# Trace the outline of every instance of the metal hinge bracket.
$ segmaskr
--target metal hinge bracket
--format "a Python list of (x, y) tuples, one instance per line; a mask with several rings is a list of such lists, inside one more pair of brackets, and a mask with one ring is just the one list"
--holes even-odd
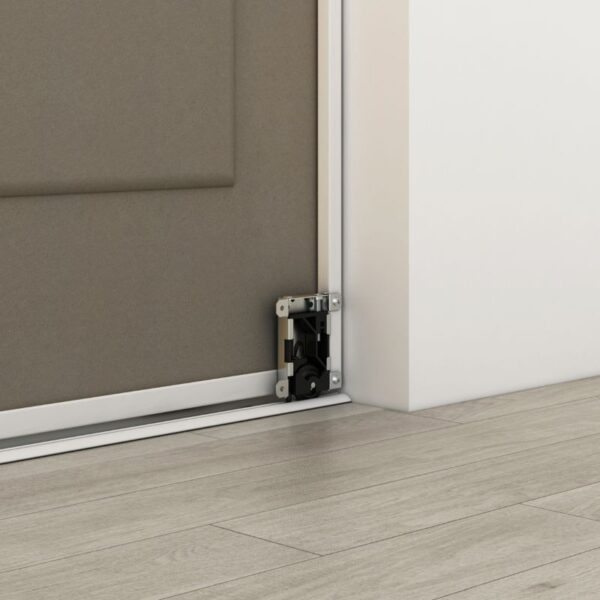
[(317, 397), (322, 393), (341, 388), (342, 382), (341, 373), (331, 370), (330, 346), (331, 324), (330, 313), (341, 310), (341, 295), (337, 293), (319, 293), (310, 295), (281, 297), (276, 304), (276, 314), (278, 318), (278, 379), (275, 392), (278, 398), (289, 400), (297, 400)]

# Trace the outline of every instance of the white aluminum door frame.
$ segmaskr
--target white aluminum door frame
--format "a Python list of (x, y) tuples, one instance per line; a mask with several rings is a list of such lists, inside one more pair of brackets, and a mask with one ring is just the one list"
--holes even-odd
[[(277, 370), (162, 387), (11, 410), (0, 412), (0, 439), (34, 434), (241, 400), (273, 394), (277, 376)], [(342, 0), (318, 0), (318, 280), (319, 292), (342, 292)], [(280, 402), (186, 418), (25, 445), (0, 450), (0, 463), (8, 462), (206, 427), (349, 402), (350, 398), (345, 393), (334, 393), (313, 400), (285, 403)], [(330, 343), (331, 369), (342, 373), (342, 311), (332, 313), (332, 330)]]

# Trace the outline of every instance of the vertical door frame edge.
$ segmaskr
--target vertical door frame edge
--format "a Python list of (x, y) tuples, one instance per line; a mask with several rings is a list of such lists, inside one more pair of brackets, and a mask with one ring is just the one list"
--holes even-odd
[[(318, 190), (318, 285), (321, 292), (343, 292), (342, 285), (342, 39), (343, 33), (342, 0), (318, 0)], [(331, 370), (341, 373), (343, 382), (342, 359), (342, 311), (331, 313), (332, 332), (330, 339)], [(342, 307), (344, 302), (342, 294)]]
[[(248, 399), (273, 394), (278, 371), (268, 371), (62, 402), (0, 412), (0, 439), (13, 438), (107, 422)], [(343, 293), (342, 282), (342, 0), (317, 0), (318, 18), (318, 291)], [(0, 449), (0, 463), (190, 430), (205, 427), (350, 402), (350, 398), (344, 393), (333, 393), (314, 400), (287, 403), (277, 402), (248, 408), (223, 411), (219, 413), (119, 429), (106, 432)], [(342, 311), (332, 313), (332, 331), (330, 343), (331, 369), (342, 373)]]

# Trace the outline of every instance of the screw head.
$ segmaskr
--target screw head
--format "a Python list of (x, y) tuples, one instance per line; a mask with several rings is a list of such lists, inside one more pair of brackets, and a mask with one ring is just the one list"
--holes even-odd
[(336, 384), (340, 382), (340, 380), (339, 376), (335, 375), (333, 375), (332, 378), (332, 383)]

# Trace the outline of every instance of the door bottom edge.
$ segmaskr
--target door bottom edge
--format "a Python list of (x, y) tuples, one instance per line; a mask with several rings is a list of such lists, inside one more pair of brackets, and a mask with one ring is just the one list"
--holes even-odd
[(163, 413), (189, 409), (273, 395), (277, 378), (277, 370), (265, 371), (118, 393), (54, 403), (7, 410), (0, 412), (0, 440), (49, 432)]

